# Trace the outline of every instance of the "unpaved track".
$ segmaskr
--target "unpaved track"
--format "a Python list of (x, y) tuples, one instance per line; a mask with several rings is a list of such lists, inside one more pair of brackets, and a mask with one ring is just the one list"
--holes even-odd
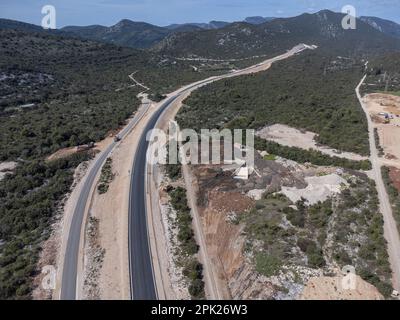
[(387, 192), (383, 180), (381, 172), (381, 162), (378, 155), (378, 151), (376, 147), (373, 123), (369, 115), (368, 110), (362, 98), (359, 90), (362, 84), (364, 83), (366, 76), (364, 76), (356, 89), (356, 93), (360, 103), (366, 115), (368, 122), (370, 149), (370, 160), (372, 164), (372, 175), (376, 183), (380, 205), (380, 209), (383, 215), (384, 221), (384, 235), (388, 244), (388, 249), (389, 259), (392, 271), (392, 281), (394, 289), (398, 291), (400, 290), (400, 239), (395, 220), (394, 221), (392, 210)]
[[(150, 259), (151, 253), (155, 251), (156, 245), (150, 241), (150, 245), (146, 244), (146, 231), (147, 227), (146, 220), (139, 215), (146, 215), (145, 208), (146, 199), (145, 198), (146, 192), (141, 190), (146, 186), (144, 179), (144, 172), (150, 172), (145, 167), (144, 153), (138, 153), (133, 170), (131, 193), (136, 192), (133, 196), (132, 206), (130, 214), (133, 218), (130, 222), (137, 222), (128, 227), (136, 230), (136, 235), (142, 235), (134, 240), (135, 233), (133, 233), (130, 241), (132, 245), (130, 252), (131, 260), (131, 272), (136, 273), (131, 275), (131, 280), (136, 280), (131, 284), (133, 292), (136, 290), (133, 295), (135, 299), (151, 298), (156, 299), (155, 293), (163, 290), (158, 288), (162, 283), (154, 283), (153, 272), (149, 270), (144, 270), (143, 265), (147, 269), (152, 265)], [(253, 66), (224, 75), (209, 78), (184, 87), (169, 95), (167, 99), (159, 106), (160, 114), (156, 114), (157, 120), (157, 124), (147, 128), (143, 134), (144, 136), (152, 127), (159, 127), (159, 123), (171, 120), (179, 109), (181, 105), (182, 100), (200, 87), (222, 79), (254, 73), (267, 70), (274, 62), (288, 58), (305, 50), (316, 48), (300, 44), (283, 54)], [(191, 211), (194, 216), (194, 227), (197, 239), (200, 243), (200, 259), (203, 264), (207, 298), (214, 300), (217, 299), (223, 299), (221, 291), (218, 287), (218, 279), (215, 278), (215, 274), (208, 258), (206, 246), (202, 232), (201, 221), (196, 209)], [(146, 150), (148, 145), (143, 136), (141, 138), (142, 150)], [(195, 199), (192, 189), (188, 188), (188, 200)], [(191, 203), (192, 208), (195, 208), (195, 204)], [(186, 185), (190, 184), (190, 181), (186, 181)], [(135, 264), (137, 268), (132, 268)], [(146, 210), (150, 211), (148, 207)]]

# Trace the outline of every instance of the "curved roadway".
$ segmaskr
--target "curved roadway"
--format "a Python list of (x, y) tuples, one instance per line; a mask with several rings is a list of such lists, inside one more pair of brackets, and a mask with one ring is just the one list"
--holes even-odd
[(131, 298), (137, 300), (152, 300), (157, 299), (157, 291), (153, 271), (149, 241), (147, 222), (146, 206), (147, 202), (146, 192), (147, 154), (149, 143), (146, 138), (148, 132), (156, 127), (158, 121), (165, 110), (180, 96), (198, 88), (203, 85), (225, 78), (241, 75), (268, 64), (288, 57), (294, 54), (310, 48), (304, 45), (299, 45), (290, 50), (286, 53), (253, 66), (226, 74), (209, 78), (187, 86), (171, 96), (162, 104), (148, 122), (140, 138), (139, 144), (137, 148), (131, 176), (129, 207), (129, 260), (130, 276)]
[[(302, 44), (293, 48), (286, 53), (253, 66), (227, 74), (206, 79), (187, 86), (168, 98), (158, 109), (148, 122), (141, 137), (137, 148), (131, 176), (129, 203), (129, 260), (130, 276), (131, 298), (140, 300), (149, 299), (157, 299), (157, 292), (155, 285), (148, 235), (146, 209), (145, 179), (146, 169), (146, 156), (149, 143), (146, 139), (147, 132), (155, 127), (162, 113), (180, 96), (188, 91), (220, 79), (245, 74), (265, 65), (283, 59), (307, 49), (312, 49), (308, 46)], [(117, 143), (113, 142), (108, 148), (99, 155), (89, 170), (74, 211), (69, 232), (64, 261), (60, 299), (69, 300), (76, 299), (77, 270), (81, 231), (87, 203), (98, 173), (107, 158)], [(122, 139), (133, 129), (147, 111), (148, 105), (128, 125), (119, 135)]]
[[(97, 175), (106, 160), (118, 142), (112, 142), (94, 161), (92, 165), (89, 169), (80, 194), (75, 207), (70, 226), (64, 260), (60, 298), (62, 300), (76, 300), (77, 271), (78, 265), (78, 259), (80, 242), (82, 225), (87, 203), (91, 194), (91, 190), (96, 180)], [(121, 132), (119, 135), (122, 139), (133, 129), (147, 111), (149, 106), (147, 105), (142, 108), (127, 126)]]

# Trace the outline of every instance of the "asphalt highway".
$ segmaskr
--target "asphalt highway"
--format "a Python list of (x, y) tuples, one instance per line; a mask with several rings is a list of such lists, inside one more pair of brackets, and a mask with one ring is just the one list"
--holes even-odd
[[(118, 142), (113, 142), (101, 153), (97, 157), (92, 165), (89, 169), (76, 205), (74, 211), (70, 227), (64, 260), (60, 298), (62, 300), (75, 300), (76, 298), (77, 272), (81, 230), (86, 207), (93, 186), (97, 175), (106, 160)], [(123, 139), (137, 124), (147, 110), (148, 106), (142, 109), (132, 120), (119, 135)]]
[[(203, 85), (214, 81), (255, 71), (264, 65), (286, 58), (311, 47), (302, 44), (293, 48), (284, 54), (250, 67), (223, 75), (213, 77), (191, 84), (176, 92), (160, 105), (148, 122), (139, 141), (131, 174), (131, 180), (129, 194), (129, 223), (128, 227), (129, 237), (129, 260), (130, 276), (131, 298), (140, 300), (147, 299), (157, 299), (157, 292), (155, 285), (148, 234), (146, 208), (146, 156), (149, 143), (146, 139), (147, 132), (155, 127), (163, 112), (180, 96)], [(118, 142), (113, 142), (102, 153), (98, 155), (89, 169), (76, 205), (68, 233), (68, 239), (64, 256), (60, 299), (67, 300), (73, 300), (77, 298), (77, 289), (78, 263), (82, 226), (87, 204), (93, 187), (96, 182), (96, 178), (102, 166)], [(119, 135), (123, 139), (136, 125), (147, 111), (148, 107), (141, 110)]]

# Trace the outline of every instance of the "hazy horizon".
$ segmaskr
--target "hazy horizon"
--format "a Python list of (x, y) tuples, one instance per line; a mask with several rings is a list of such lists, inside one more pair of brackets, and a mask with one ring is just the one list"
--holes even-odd
[(57, 29), (70, 25), (100, 25), (111, 26), (123, 19), (145, 22), (160, 26), (164, 26), (172, 24), (193, 23), (206, 23), (213, 20), (230, 22), (241, 21), (247, 17), (255, 16), (272, 17), (288, 17), (295, 16), (305, 13), (314, 13), (324, 9), (340, 12), (342, 7), (349, 4), (355, 7), (357, 16), (373, 16), (394, 21), (400, 23), (400, 10), (393, 9), (400, 6), (400, 0), (353, 0), (351, 4), (346, 0), (333, 1), (323, 0), (318, 1), (308, 0), (300, 0), (295, 3), (290, 0), (219, 0), (215, 1), (209, 0), (172, 0), (168, 2), (161, 0), (54, 0), (50, 3), (42, 0), (31, 0), (30, 4), (23, 3), (23, 1), (3, 0), (0, 6), (0, 17), (40, 25), (42, 17), (41, 8), (48, 4), (54, 5), (57, 11)]

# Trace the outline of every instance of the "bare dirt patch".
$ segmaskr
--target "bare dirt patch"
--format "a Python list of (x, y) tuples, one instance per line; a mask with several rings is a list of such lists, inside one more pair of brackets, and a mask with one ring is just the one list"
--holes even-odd
[(11, 173), (14, 171), (17, 165), (17, 163), (15, 162), (0, 162), (0, 180), (2, 180), (5, 176), (6, 174)]
[(279, 124), (275, 124), (270, 126), (265, 127), (256, 132), (256, 135), (264, 139), (276, 142), (282, 145), (292, 147), (296, 147), (307, 150), (312, 149), (317, 150), (325, 154), (332, 156), (340, 157), (358, 161), (367, 159), (364, 157), (354, 153), (346, 152), (342, 152), (326, 146), (319, 145), (315, 140), (316, 134), (312, 132), (303, 130), (299, 130), (286, 125)]
[(300, 298), (302, 300), (383, 300), (384, 298), (374, 286), (361, 279), (359, 276), (356, 276), (356, 288), (351, 290), (343, 287), (342, 282), (343, 276), (338, 276), (336, 277), (315, 277), (310, 279), (305, 288)]
[(309, 204), (312, 205), (326, 200), (330, 197), (341, 192), (342, 190), (347, 184), (346, 180), (336, 174), (331, 174), (323, 176), (307, 177), (305, 179), (308, 184), (307, 188), (301, 189), (290, 187), (282, 187), (282, 193), (287, 197), (294, 203), (301, 200), (301, 198), (306, 199)]
[(214, 208), (217, 212), (223, 213), (238, 212), (244, 212), (250, 209), (254, 205), (254, 201), (248, 197), (238, 192), (224, 192), (212, 191), (209, 195), (209, 203), (210, 207)]
[[(87, 150), (88, 149), (80, 149), (76, 146), (72, 147), (69, 147), (60, 149), (55, 152), (47, 157), (46, 159), (47, 161), (51, 161), (60, 159), (65, 158), (74, 154)], [(94, 146), (91, 150), (92, 152), (97, 153), (103, 151), (106, 147), (110, 145), (114, 138), (118, 133), (122, 127), (120, 129), (111, 131), (108, 134), (106, 138), (100, 141), (96, 142)], [(129, 122), (130, 118), (126, 121)]]
[(9, 171), (11, 171), (15, 169), (17, 165), (17, 163), (15, 162), (1, 162), (0, 165), (0, 172)]
[(77, 153), (77, 147), (68, 147), (70, 148), (65, 148), (58, 150), (49, 156), (48, 156), (46, 160), (49, 161), (51, 161), (67, 157)]
[(168, 185), (176, 187), (177, 186), (184, 186), (184, 184), (181, 180), (177, 182), (171, 182), (165, 177), (160, 177), (164, 182), (159, 188), (160, 199), (159, 203), (160, 207), (163, 231), (164, 231), (165, 247), (167, 255), (167, 272), (170, 284), (170, 288), (164, 288), (169, 290), (169, 299), (186, 300), (190, 300), (191, 298), (188, 289), (187, 280), (183, 274), (183, 267), (179, 260), (179, 241), (177, 236), (178, 230), (176, 223), (174, 223), (176, 219), (176, 212), (169, 203), (170, 199), (167, 192), (163, 189)]
[(35, 288), (32, 293), (33, 300), (48, 300), (52, 299), (53, 294), (52, 290), (42, 288), (42, 282), (45, 275), (50, 275), (47, 273), (41, 273), (44, 267), (49, 266), (57, 266), (57, 254), (60, 248), (60, 235), (61, 217), (59, 214), (56, 219), (57, 221), (51, 226), (52, 230), (52, 233), (49, 238), (42, 245), (42, 249), (37, 266), (38, 274), (34, 279), (33, 283)]
[(370, 116), (373, 121), (375, 129), (377, 127), (380, 143), (383, 148), (386, 160), (387, 159), (395, 160), (400, 159), (400, 97), (387, 94), (375, 93), (366, 95), (363, 99), (365, 100), (367, 109)]
[(373, 93), (366, 96), (373, 100), (378, 104), (379, 104), (380, 109), (384, 111), (385, 112), (392, 113), (400, 116), (400, 96), (390, 95), (392, 94), (377, 93)]
[(393, 184), (400, 193), (400, 169), (392, 167), (390, 167), (390, 170), (389, 175), (391, 180)]

